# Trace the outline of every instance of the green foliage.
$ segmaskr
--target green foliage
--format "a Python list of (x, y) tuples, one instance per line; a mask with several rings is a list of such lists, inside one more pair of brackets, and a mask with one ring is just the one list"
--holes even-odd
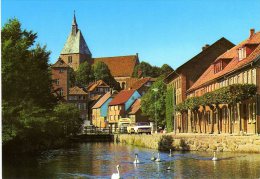
[[(166, 90), (166, 86), (163, 82), (163, 78), (158, 78), (156, 82), (155, 81), (151, 87), (150, 87), (148, 91), (141, 99), (141, 103), (142, 103), (141, 107), (142, 113), (150, 118), (150, 120), (155, 122), (155, 119), (157, 119), (158, 124), (161, 125), (165, 125), (165, 109), (166, 111), (165, 104)], [(152, 90), (156, 88), (159, 90), (156, 93), (154, 90)], [(156, 118), (155, 116), (156, 113)], [(156, 108), (156, 112), (155, 110)]]
[(208, 106), (213, 109), (215, 107), (212, 105), (225, 104), (233, 104), (250, 98), (254, 96), (255, 96), (257, 89), (255, 85), (251, 84), (234, 84), (226, 87), (223, 87), (212, 92), (205, 93), (205, 94), (199, 97), (192, 97), (187, 99), (182, 103), (177, 105), (177, 111), (183, 112), (184, 111), (189, 109), (193, 110), (197, 110), (201, 104), (201, 106)]
[(174, 71), (172, 67), (171, 67), (167, 64), (163, 64), (161, 68), (161, 74), (162, 74), (166, 77), (168, 75), (172, 72)]
[(101, 62), (96, 62), (98, 63), (95, 63), (92, 67), (93, 80), (97, 81), (98, 80), (102, 80), (112, 87), (116, 90), (120, 90), (120, 85), (114, 78), (111, 74), (109, 69), (107, 65), (105, 63)]
[(133, 77), (153, 77), (155, 78), (161, 76), (161, 75), (166, 76), (171, 72), (174, 70), (169, 66), (170, 65), (165, 64), (161, 67), (153, 66), (146, 62), (142, 62), (136, 66), (134, 70)]
[(24, 101), (32, 100), (34, 103), (43, 107), (51, 106), (55, 103), (54, 98), (51, 94), (51, 87), (52, 85), (48, 62), (50, 52), (46, 50), (46, 46), (40, 47), (39, 45), (33, 46), (37, 35), (31, 31), (22, 30), (20, 22), (16, 19), (12, 19), (7, 22), (2, 29), (2, 84), (3, 100), (8, 102), (8, 104), (12, 104), (16, 105)]
[(78, 85), (87, 86), (92, 80), (93, 82), (93, 78), (91, 69), (91, 65), (86, 61), (84, 63), (80, 64), (78, 70), (76, 72), (76, 84)]
[[(4, 148), (8, 148), (13, 151), (29, 151), (45, 149), (51, 147), (58, 139), (64, 139), (66, 135), (78, 133), (82, 121), (78, 119), (79, 115), (77, 109), (73, 106), (61, 108), (59, 105), (54, 108), (56, 101), (51, 92), (52, 87), (52, 83), (49, 65), (48, 62), (50, 53), (46, 48), (34, 43), (37, 37), (36, 33), (31, 32), (33, 31), (22, 30), (20, 22), (16, 19), (11, 19), (3, 26), (2, 31), (2, 89), (3, 93), (2, 100), (2, 140)], [(53, 113), (53, 108), (55, 109), (55, 113)], [(64, 126), (70, 126), (65, 129)]]
[(166, 97), (166, 120), (167, 132), (172, 132), (173, 130), (173, 114), (174, 110), (173, 112), (174, 109), (173, 104), (174, 106), (173, 94), (176, 92), (174, 92), (172, 87), (168, 89), (167, 88)]
[(79, 119), (80, 114), (79, 109), (73, 104), (68, 104), (62, 103), (55, 106), (54, 111), (55, 117), (60, 120), (59, 122), (63, 127), (65, 136), (71, 135), (75, 135), (76, 134), (80, 131), (83, 124), (83, 121), (80, 117)]

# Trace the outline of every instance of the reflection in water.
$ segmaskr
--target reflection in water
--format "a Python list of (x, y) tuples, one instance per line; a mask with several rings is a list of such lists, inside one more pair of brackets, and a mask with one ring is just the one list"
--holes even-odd
[[(22, 157), (20, 156), (12, 159), (4, 157), (3, 164), (3, 177), (6, 178), (110, 178), (112, 173), (116, 173), (116, 165), (120, 164), (120, 175), (125, 178), (212, 178), (260, 178), (260, 159), (259, 154), (246, 154), (226, 152), (217, 154), (219, 161), (212, 161), (213, 152), (173, 152), (173, 157), (168, 157), (169, 153), (160, 152), (161, 162), (150, 161), (152, 153), (158, 151), (119, 144), (107, 143), (82, 143), (80, 144), (74, 144), (69, 148), (51, 151), (43, 153), (40, 157), (36, 158), (26, 156)], [(138, 157), (141, 163), (134, 165), (135, 153), (138, 153)], [(170, 166), (171, 170), (166, 170)]]

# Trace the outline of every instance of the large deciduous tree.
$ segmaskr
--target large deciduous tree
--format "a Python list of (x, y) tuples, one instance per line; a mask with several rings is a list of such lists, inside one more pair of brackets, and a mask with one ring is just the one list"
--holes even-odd
[[(166, 90), (166, 86), (163, 82), (163, 78), (161, 77), (159, 78), (158, 78), (156, 82), (153, 83), (153, 84), (148, 91), (141, 99), (141, 107), (142, 113), (146, 116), (148, 116), (150, 120), (156, 122), (155, 120), (157, 120), (158, 125), (164, 126), (165, 124), (165, 113), (166, 109), (165, 104)], [(153, 89), (158, 89), (158, 91), (156, 90)]]

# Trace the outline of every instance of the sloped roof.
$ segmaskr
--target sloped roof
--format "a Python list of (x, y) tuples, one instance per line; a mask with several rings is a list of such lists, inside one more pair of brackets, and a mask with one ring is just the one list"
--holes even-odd
[(109, 92), (108, 91), (105, 95), (100, 98), (96, 104), (92, 107), (93, 109), (98, 108), (99, 108), (113, 95)]
[(128, 115), (129, 114), (135, 114), (137, 111), (138, 113), (138, 111), (141, 107), (141, 99), (139, 99), (135, 100), (135, 101), (129, 109)]
[(63, 60), (59, 58), (56, 62), (56, 63), (51, 66), (53, 69), (53, 67), (56, 68), (69, 68), (69, 64), (68, 66)]
[(132, 89), (136, 89), (137, 90), (147, 83), (149, 81), (153, 81), (153, 79), (149, 77), (144, 77), (146, 78), (142, 78), (137, 81), (136, 82), (132, 84), (133, 85), (129, 87)]
[(130, 89), (130, 88), (135, 82), (139, 80), (139, 78), (127, 78), (126, 81), (126, 89)]
[(207, 53), (211, 52), (218, 51), (219, 45), (226, 47), (228, 49), (233, 47), (234, 45), (233, 43), (226, 39), (227, 38), (222, 37), (211, 45), (209, 46), (204, 50), (202, 50), (202, 51), (180, 66), (175, 70), (168, 75), (164, 80), (165, 83), (168, 83), (171, 79), (175, 78), (176, 74), (178, 76), (182, 69), (184, 69), (188, 66), (193, 63), (199, 63), (199, 62)]
[(258, 43), (259, 44), (256, 48), (249, 56), (244, 59), (239, 61), (238, 58), (238, 48), (246, 44), (247, 40), (242, 42), (219, 57), (218, 56), (217, 60), (221, 58), (232, 58), (225, 68), (219, 72), (218, 73), (214, 73), (214, 64), (213, 62), (210, 66), (201, 76), (193, 85), (188, 91), (188, 92), (196, 89), (211, 81), (220, 77), (235, 70), (239, 69), (245, 65), (248, 64), (256, 59), (260, 54), (260, 32), (257, 32), (251, 39), (251, 40)]
[(87, 91), (90, 92), (94, 90), (98, 87), (111, 87), (109, 86), (102, 80), (98, 80), (98, 81), (92, 83), (87, 86)]
[(123, 90), (118, 93), (115, 97), (109, 104), (110, 105), (118, 105), (123, 104), (128, 101), (129, 98), (134, 94), (135, 90), (131, 89), (133, 90)]
[(87, 95), (87, 92), (86, 92), (81, 88), (77, 86), (73, 86), (75, 87), (69, 88), (69, 94), (72, 95)]
[(127, 56), (122, 56), (108, 57), (94, 58), (94, 63), (99, 62), (99, 61), (105, 63), (108, 67), (113, 77), (131, 77), (134, 71), (135, 66), (139, 63), (139, 60), (137, 55), (131, 55)]
[(88, 47), (82, 34), (80, 30), (78, 30), (75, 36), (72, 32), (71, 32), (67, 39), (67, 40), (61, 52), (61, 54), (68, 54), (75, 53), (86, 54), (91, 55), (91, 53)]

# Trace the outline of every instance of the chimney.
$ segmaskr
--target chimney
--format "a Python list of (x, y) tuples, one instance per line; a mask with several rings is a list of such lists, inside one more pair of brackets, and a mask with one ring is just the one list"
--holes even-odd
[(211, 45), (207, 44), (204, 44), (206, 45), (202, 47), (202, 51), (203, 51), (209, 47)]
[(251, 38), (255, 33), (255, 29), (250, 29), (250, 37), (248, 38)]
[(139, 57), (138, 55), (140, 54), (136, 53), (136, 56)]

